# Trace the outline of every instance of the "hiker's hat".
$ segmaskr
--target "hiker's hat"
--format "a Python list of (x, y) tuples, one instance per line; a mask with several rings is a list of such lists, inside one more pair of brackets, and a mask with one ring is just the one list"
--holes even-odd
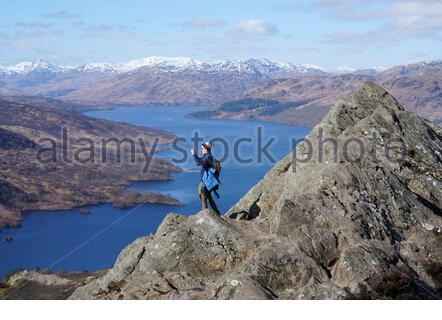
[(207, 150), (211, 150), (211, 149), (213, 146), (212, 142), (208, 141), (205, 142), (201, 145)]

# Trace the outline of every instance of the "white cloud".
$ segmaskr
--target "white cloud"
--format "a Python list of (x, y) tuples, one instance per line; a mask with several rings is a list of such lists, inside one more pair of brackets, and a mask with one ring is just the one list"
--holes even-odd
[(16, 37), (20, 38), (40, 38), (48, 36), (59, 36), (64, 34), (63, 30), (55, 29), (51, 23), (34, 21), (28, 22), (22, 22), (16, 23), (13, 30)]
[(101, 24), (97, 25), (89, 25), (83, 28), (84, 31), (94, 33), (103, 33), (112, 31), (127, 32), (138, 30), (138, 28), (133, 26), (118, 24)]
[(210, 28), (218, 28), (223, 27), (227, 24), (222, 20), (209, 20), (201, 16), (199, 16), (191, 19), (182, 23), (182, 26), (186, 28), (190, 28), (195, 29), (202, 30)]
[(255, 19), (250, 19), (248, 20), (244, 20), (240, 22), (235, 26), (234, 31), (241, 35), (252, 36), (267, 36), (277, 34), (278, 30), (275, 24), (263, 20)]
[(20, 22), (15, 25), (15, 35), (19, 37), (40, 37), (51, 36), (55, 35), (58, 36), (64, 33), (60, 30), (54, 29), (51, 23), (39, 22)]
[(315, 0), (311, 4), (308, 8), (312, 11), (324, 14), (327, 18), (334, 19), (357, 20), (364, 20), (371, 16), (372, 10), (372, 6), (376, 4), (379, 0)]
[(442, 16), (442, 2), (439, 0), (425, 0), (421, 1), (395, 0), (388, 1), (378, 0), (314, 0), (310, 7), (311, 11), (322, 13), (327, 17), (332, 19), (357, 20), (355, 21), (368, 20), (376, 20), (388, 18), (396, 18), (400, 17), (421, 15), (428, 16)]
[(17, 27), (35, 28), (50, 28), (52, 25), (53, 24), (41, 22), (25, 22), (27, 23), (19, 22), (21, 23), (17, 23)]
[(393, 2), (390, 9), (384, 15), (390, 16), (394, 16), (398, 17), (409, 16), (421, 15), (428, 16), (442, 16), (442, 2), (424, 2), (405, 2), (402, 1), (398, 2)]
[(80, 18), (83, 16), (80, 14), (73, 13), (63, 10), (61, 10), (56, 12), (45, 14), (44, 16), (48, 18), (55, 18), (72, 19)]
[(359, 34), (345, 30), (328, 35), (326, 41), (329, 41), (346, 45), (363, 45), (370, 46), (374, 43), (384, 46), (413, 39), (422, 38), (431, 38), (438, 41), (441, 39), (442, 27), (442, 2), (438, 0), (410, 1), (404, 0), (381, 1), (379, 0), (359, 0), (355, 1), (341, 0), (327, 1), (329, 0), (318, 0), (313, 3), (311, 8), (324, 14), (331, 19), (336, 19), (352, 21), (379, 21), (383, 23), (380, 26), (368, 32)]
[(138, 32), (139, 28), (134, 26), (118, 24), (99, 24), (97, 25), (89, 25), (81, 29), (85, 32), (81, 35), (77, 36), (77, 39), (94, 38), (104, 38), (114, 40), (137, 41), (142, 41), (146, 39)]
[(43, 37), (48, 35), (49, 34), (45, 31), (38, 29), (33, 29), (23, 28), (25, 29), (20, 29), (15, 32), (16, 35), (23, 37)]

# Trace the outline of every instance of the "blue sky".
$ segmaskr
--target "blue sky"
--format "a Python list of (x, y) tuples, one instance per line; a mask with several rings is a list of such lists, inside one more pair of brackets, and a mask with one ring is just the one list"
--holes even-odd
[(0, 0), (0, 65), (8, 65), (22, 61), (43, 59), (56, 64), (77, 65), (92, 62), (119, 62), (153, 55), (168, 56), (186, 56), (205, 61), (224, 59), (268, 58), (272, 60), (302, 64), (312, 64), (328, 68), (343, 66), (361, 68), (377, 66), (382, 67), (442, 58), (442, 0), (415, 1), (407, 0), (375, 0), (247, 1), (81, 1), (40, 1)]

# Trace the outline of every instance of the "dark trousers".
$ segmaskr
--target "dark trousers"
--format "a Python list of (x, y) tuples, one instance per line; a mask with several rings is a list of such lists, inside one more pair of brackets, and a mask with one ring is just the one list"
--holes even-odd
[(202, 182), (200, 180), (198, 187), (198, 193), (201, 201), (202, 209), (206, 209), (208, 208), (207, 203), (208, 200), (210, 205), (210, 206), (216, 213), (220, 214), (220, 212), (210, 192), (204, 187)]

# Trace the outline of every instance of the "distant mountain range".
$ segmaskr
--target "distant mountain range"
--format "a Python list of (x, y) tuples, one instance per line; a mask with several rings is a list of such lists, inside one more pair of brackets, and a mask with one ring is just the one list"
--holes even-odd
[(356, 73), (371, 74), (384, 70), (381, 68), (375, 68), (360, 70), (344, 67), (339, 67), (334, 70), (328, 70), (312, 65), (306, 65), (276, 62), (265, 59), (251, 59), (243, 61), (233, 60), (222, 60), (210, 62), (204, 62), (185, 57), (164, 57), (152, 56), (121, 63), (93, 63), (81, 65), (76, 67), (70, 66), (58, 66), (50, 63), (43, 60), (22, 62), (11, 66), (0, 66), (0, 74), (7, 75), (27, 74), (31, 72), (47, 72), (51, 73), (70, 72), (74, 71), (81, 72), (107, 72), (120, 73), (129, 72), (141, 68), (148, 67), (170, 72), (185, 71), (214, 72), (236, 72), (239, 74), (259, 74), (271, 76), (278, 76), (282, 74), (326, 75), (349, 73)]
[[(327, 113), (333, 102), (338, 100), (352, 93), (366, 81), (373, 81), (388, 89), (407, 110), (417, 114), (437, 123), (442, 123), (442, 92), (441, 88), (442, 74), (442, 61), (432, 61), (394, 67), (374, 74), (365, 73), (334, 75), (321, 77), (311, 76), (295, 76), (291, 78), (270, 80), (245, 91), (241, 98), (221, 104), (213, 109), (202, 112), (194, 113), (197, 117), (217, 119), (235, 119), (239, 120), (250, 119), (266, 120), (312, 127), (318, 123)], [(248, 107), (240, 110), (233, 108), (226, 108), (226, 105), (243, 104), (246, 99)], [(263, 104), (263, 100), (268, 100), (269, 104)], [(278, 101), (278, 105), (274, 105), (274, 101)], [(255, 105), (251, 101), (256, 101)]]
[(225, 60), (206, 63), (188, 58), (179, 57), (175, 58), (149, 57), (130, 61), (126, 63), (100, 63), (88, 64), (77, 67), (57, 66), (44, 61), (32, 62), (25, 62), (9, 67), (0, 67), (0, 95), (38, 95), (86, 104), (97, 105), (172, 104), (213, 105), (240, 96), (246, 90), (268, 80), (287, 78), (304, 75), (315, 76), (325, 76), (329, 74), (315, 67), (273, 62), (266, 60), (251, 59), (246, 61)]
[(76, 67), (68, 66), (57, 66), (41, 60), (36, 62), (24, 62), (10, 67), (0, 67), (0, 96), (19, 96), (29, 98), (33, 96), (62, 100), (67, 103), (66, 109), (82, 111), (89, 108), (99, 108), (126, 105), (170, 104), (179, 105), (202, 105), (213, 109), (229, 101), (247, 98), (252, 98), (276, 100), (283, 103), (294, 103), (296, 107), (290, 108), (278, 108), (276, 112), (265, 112), (262, 116), (253, 112), (221, 115), (230, 118), (256, 118), (310, 126), (320, 121), (335, 100), (354, 91), (361, 83), (368, 80), (377, 82), (392, 92), (406, 108), (437, 122), (442, 121), (441, 101), (442, 95), (439, 84), (442, 74), (442, 61), (421, 62), (409, 65), (397, 66), (384, 70), (377, 68), (357, 70), (341, 67), (331, 71), (314, 66), (275, 62), (265, 59), (250, 59), (245, 61), (227, 60), (223, 61), (203, 62), (184, 57), (167, 58), (163, 57), (148, 57), (123, 63), (93, 63)]

